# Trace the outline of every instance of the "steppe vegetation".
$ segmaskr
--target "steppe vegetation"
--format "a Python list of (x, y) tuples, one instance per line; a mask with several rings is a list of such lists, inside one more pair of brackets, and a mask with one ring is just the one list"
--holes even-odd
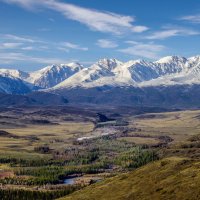
[[(129, 180), (128, 176), (135, 177), (134, 181), (138, 182), (141, 177), (139, 173), (147, 172), (148, 166), (152, 168), (155, 161), (155, 171), (157, 165), (164, 165), (165, 161), (170, 169), (172, 165), (171, 162), (179, 163), (181, 159), (196, 165), (200, 154), (199, 147), (200, 111), (183, 111), (156, 113), (151, 113), (145, 112), (141, 109), (126, 110), (117, 108), (109, 109), (76, 108), (70, 107), (46, 108), (31, 107), (33, 108), (23, 108), (1, 109), (0, 114), (0, 193), (1, 199), (9, 200), (28, 199), (55, 199), (73, 193), (69, 198), (76, 199), (92, 199), (99, 198), (99, 188), (103, 187), (105, 190), (105, 197), (108, 198), (107, 186), (113, 185), (113, 192), (121, 182), (128, 185)], [(125, 184), (121, 196), (119, 193), (119, 199), (127, 199), (123, 196), (127, 186)], [(65, 180), (74, 178), (74, 184), (65, 184)], [(84, 191), (81, 198), (78, 192), (72, 193), (77, 190)], [(94, 193), (89, 193), (91, 187), (95, 189)], [(188, 165), (183, 164), (183, 168), (187, 169)], [(154, 184), (150, 183), (152, 188), (156, 187)], [(143, 180), (148, 182), (151, 177)], [(177, 172), (183, 169), (177, 168)], [(117, 182), (116, 186), (113, 182)], [(136, 193), (128, 195), (136, 195)]]

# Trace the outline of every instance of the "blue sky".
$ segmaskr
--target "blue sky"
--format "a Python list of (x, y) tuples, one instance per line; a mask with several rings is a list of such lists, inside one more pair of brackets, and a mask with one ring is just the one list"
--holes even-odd
[(31, 71), (39, 69), (49, 64), (64, 63), (75, 61), (79, 62), (87, 66), (101, 58), (116, 58), (122, 61), (126, 61), (134, 59), (156, 60), (163, 56), (172, 55), (179, 55), (188, 57), (200, 54), (200, 1), (196, 0), (122, 0), (24, 0), (0, 0), (0, 67), (9, 68), (16, 68), (27, 71)]

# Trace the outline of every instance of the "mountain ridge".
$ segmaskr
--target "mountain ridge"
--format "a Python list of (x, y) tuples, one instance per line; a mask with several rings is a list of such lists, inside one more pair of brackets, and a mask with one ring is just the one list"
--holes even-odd
[[(141, 88), (146, 87), (150, 87), (182, 85), (200, 85), (200, 56), (195, 56), (188, 58), (177, 56), (167, 56), (153, 62), (142, 60), (131, 60), (127, 62), (122, 62), (115, 59), (106, 59), (108, 58), (101, 59), (89, 67), (85, 67), (78, 63), (73, 63), (54, 65), (56, 64), (50, 65), (37, 71), (28, 73), (20, 70), (10, 69), (0, 69), (0, 76), (5, 77), (11, 81), (12, 80), (18, 81), (18, 87), (19, 92), (15, 92), (15, 89), (11, 86), (16, 84), (10, 84), (7, 80), (7, 85), (3, 82), (3, 78), (0, 79), (0, 84), (1, 92), (12, 94), (12, 93), (23, 94), (38, 90), (45, 92), (55, 93), (60, 90), (70, 90), (73, 88), (81, 88), (85, 89), (94, 88), (104, 88), (109, 87), (113, 88), (118, 87), (136, 87)], [(24, 85), (30, 89), (24, 90)]]
[[(105, 68), (101, 66), (98, 62), (90, 67), (85, 68), (77, 73), (73, 76), (48, 90), (51, 91), (66, 88), (80, 87), (87, 88), (97, 87), (106, 85), (115, 87), (116, 86), (128, 87), (129, 86), (139, 87), (157, 85), (193, 84), (191, 83), (200, 84), (200, 56), (192, 57), (187, 59), (187, 58), (175, 56), (168, 56), (154, 62), (149, 62), (142, 60), (134, 60), (123, 63), (119, 61), (117, 62), (115, 67), (111, 68)], [(187, 82), (184, 78), (193, 75), (193, 79)], [(181, 79), (178, 77), (182, 77)], [(105, 61), (105, 59), (102, 60)]]

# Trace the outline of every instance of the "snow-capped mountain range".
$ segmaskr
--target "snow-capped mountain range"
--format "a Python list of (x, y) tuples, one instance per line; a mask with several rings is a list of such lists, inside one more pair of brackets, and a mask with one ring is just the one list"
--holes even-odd
[(25, 79), (24, 80), (42, 88), (49, 88), (54, 86), (67, 79), (71, 76), (83, 69), (83, 66), (78, 63), (70, 63), (66, 64), (54, 65), (48, 66), (38, 71), (33, 72), (29, 74), (29, 76)]
[(142, 60), (132, 60), (124, 63), (114, 59), (102, 59), (89, 67), (85, 67), (78, 63), (74, 63), (55, 65), (48, 66), (40, 70), (29, 73), (13, 69), (0, 69), (0, 93), (17, 94), (24, 94), (36, 89), (36, 88), (46, 92), (75, 88), (91, 88), (107, 86), (112, 87), (137, 87), (160, 86), (183, 85), (200, 84), (200, 56), (198, 56), (187, 58), (176, 56), (168, 56), (154, 62), (150, 62)]
[(31, 92), (31, 88), (30, 85), (25, 83), (25, 82), (18, 78), (5, 75), (0, 75), (0, 93), (13, 94), (25, 94)]

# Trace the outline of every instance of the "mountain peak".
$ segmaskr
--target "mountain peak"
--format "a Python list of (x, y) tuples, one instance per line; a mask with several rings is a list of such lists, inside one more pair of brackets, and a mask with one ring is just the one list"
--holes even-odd
[(74, 67), (72, 68), (77, 67), (78, 67), (82, 66), (83, 67), (81, 64), (77, 62), (71, 62), (67, 64), (62, 64), (59, 66), (65, 66)]
[(29, 76), (28, 73), (24, 72), (20, 70), (14, 69), (0, 69), (0, 75), (6, 76), (9, 77), (9, 76), (12, 77), (23, 79), (27, 78)]
[(136, 60), (132, 60), (128, 62), (129, 64), (134, 65), (139, 65), (137, 64), (141, 65), (150, 66), (148, 65), (152, 63), (150, 62), (148, 62), (142, 59), (138, 59)]
[(199, 62), (200, 64), (200, 55), (198, 55), (188, 58), (189, 62), (194, 62), (192, 63), (196, 62), (195, 63)]
[(43, 88), (47, 88), (52, 87), (58, 84), (76, 73), (84, 68), (83, 66), (78, 63), (72, 62), (72, 63), (56, 65), (54, 64), (46, 67), (40, 70), (30, 73), (30, 77), (26, 80), (28, 81), (35, 84), (37, 86), (39, 86)]
[(112, 70), (118, 66), (123, 64), (122, 62), (116, 59), (112, 59), (105, 58), (101, 59), (93, 65), (98, 65), (100, 67), (107, 68), (105, 69)]
[(178, 56), (167, 56), (165, 57), (164, 57), (155, 62), (155, 63), (164, 64), (175, 62), (178, 63), (179, 62), (186, 63), (187, 61), (188, 60), (184, 57)]
[(21, 72), (20, 70), (16, 70), (0, 69), (0, 74), (9, 77), (15, 77), (30, 83), (41, 88), (52, 88), (57, 89), (61, 87), (64, 88), (81, 86), (79, 87), (98, 87), (104, 85), (104, 86), (108, 85), (113, 87), (116, 85), (120, 86), (129, 85), (137, 85), (139, 88), (144, 82), (144, 85), (148, 85), (154, 82), (158, 85), (163, 84), (167, 85), (170, 84), (187, 84), (200, 83), (200, 56), (195, 56), (188, 59), (180, 56), (167, 56), (157, 61), (153, 62), (149, 62), (141, 59), (133, 60), (123, 63), (114, 58), (105, 58), (101, 59), (94, 64), (89, 67), (85, 68), (80, 64), (76, 62), (72, 62), (67, 64), (50, 65), (40, 70), (31, 73)]

